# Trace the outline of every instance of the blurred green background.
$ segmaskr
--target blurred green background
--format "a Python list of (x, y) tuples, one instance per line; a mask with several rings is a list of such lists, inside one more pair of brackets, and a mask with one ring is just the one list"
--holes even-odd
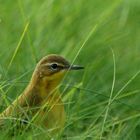
[[(60, 90), (64, 92), (63, 101), (64, 99), (67, 116), (67, 120), (65, 128), (61, 135), (56, 139), (81, 140), (140, 140), (140, 77), (139, 73), (140, 69), (140, 0), (105, 0), (107, 1), (99, 0), (39, 0), (41, 1), (26, 0), (8, 1), (0, 0), (0, 92), (1, 96), (0, 105), (1, 112), (7, 105), (5, 98), (9, 103), (17, 97), (21, 93), (28, 83), (36, 63), (44, 56), (51, 53), (54, 53), (62, 55), (70, 61), (85, 66), (85, 71), (75, 72), (68, 74)], [(29, 133), (25, 138), (25, 134), (19, 138), (23, 139), (37, 139), (33, 133)], [(7, 133), (3, 131), (3, 139), (6, 139)], [(115, 82), (113, 87), (113, 81)]]

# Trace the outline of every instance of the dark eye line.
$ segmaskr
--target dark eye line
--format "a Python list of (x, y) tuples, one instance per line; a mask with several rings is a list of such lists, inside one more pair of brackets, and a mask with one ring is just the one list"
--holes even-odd
[(51, 68), (55, 70), (59, 70), (64, 69), (64, 66), (57, 64), (58, 63), (54, 63), (50, 65)]
[(63, 69), (64, 67), (60, 65), (56, 66), (60, 69)]
[(66, 69), (69, 69), (70, 67), (70, 65), (67, 65), (62, 68)]

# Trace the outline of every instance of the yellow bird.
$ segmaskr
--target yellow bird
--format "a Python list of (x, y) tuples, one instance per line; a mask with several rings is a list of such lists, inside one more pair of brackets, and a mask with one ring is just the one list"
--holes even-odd
[(19, 119), (25, 123), (31, 122), (36, 125), (40, 125), (40, 126), (48, 129), (52, 129), (57, 132), (58, 131), (62, 128), (63, 128), (65, 121), (65, 114), (64, 105), (62, 101), (61, 96), (59, 92), (59, 85), (64, 76), (67, 71), (72, 70), (79, 70), (84, 68), (81, 66), (76, 65), (72, 65), (65, 59), (61, 56), (55, 54), (51, 54), (51, 55), (46, 56), (40, 60), (35, 69), (32, 76), (30, 81), (27, 87), (21, 95), (10, 105), (0, 114), (0, 124), (2, 125), (6, 122), (6, 118), (19, 120)]

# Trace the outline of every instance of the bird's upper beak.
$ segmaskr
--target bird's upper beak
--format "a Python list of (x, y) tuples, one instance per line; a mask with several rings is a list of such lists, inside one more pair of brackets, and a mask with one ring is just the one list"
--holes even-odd
[(77, 70), (84, 69), (84, 67), (83, 66), (75, 65), (70, 65), (69, 67), (68, 65), (66, 69), (71, 70)]

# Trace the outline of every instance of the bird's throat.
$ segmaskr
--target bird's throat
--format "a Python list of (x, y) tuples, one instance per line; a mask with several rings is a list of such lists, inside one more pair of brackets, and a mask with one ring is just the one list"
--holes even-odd
[(38, 77), (40, 76), (36, 73), (34, 73), (32, 77), (30, 82), (28, 90), (29, 89), (35, 90), (40, 98), (44, 99), (55, 94), (58, 95), (58, 91), (60, 84), (61, 80), (60, 78), (52, 79), (48, 78), (50, 77)]
[(57, 80), (48, 80), (47, 78), (43, 78), (38, 84), (37, 87), (40, 92), (40, 96), (43, 98), (49, 97), (53, 96), (58, 95), (59, 83), (61, 81)]

